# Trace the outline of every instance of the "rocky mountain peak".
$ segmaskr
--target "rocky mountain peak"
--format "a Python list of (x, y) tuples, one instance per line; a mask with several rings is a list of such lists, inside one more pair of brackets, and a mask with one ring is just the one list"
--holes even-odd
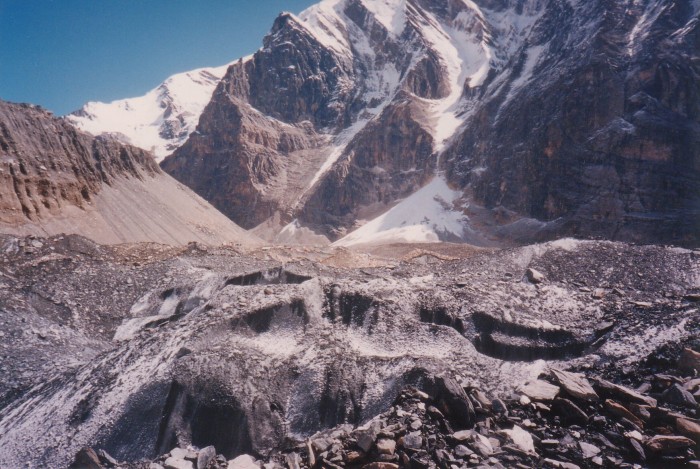
[[(696, 244), (698, 131), (697, 55), (698, 7), (695, 3), (646, 0), (633, 2), (556, 0), (324, 0), (298, 14), (279, 14), (259, 51), (231, 65), (205, 108), (184, 114), (168, 103), (157, 112), (168, 115), (160, 133), (178, 141), (162, 167), (244, 227), (260, 227), (272, 241), (291, 222), (334, 241), (382, 215), (438, 177), (462, 195), (443, 205), (444, 212), (427, 216), (425, 226), (437, 227), (441, 216), (464, 219), (463, 228), (448, 237), (489, 246), (569, 235)], [(445, 237), (434, 227), (431, 236)]]
[(0, 177), (4, 180), (2, 184), (3, 194), (0, 210), (0, 220), (7, 224), (20, 223), (24, 219), (37, 221), (60, 212), (66, 204), (81, 207), (90, 202), (103, 184), (111, 185), (118, 176), (141, 178), (147, 175), (161, 174), (161, 170), (146, 151), (133, 147), (126, 147), (106, 138), (93, 138), (80, 132), (63, 120), (57, 119), (49, 112), (37, 106), (0, 102), (0, 150), (1, 160)]
[(0, 102), (0, 232), (17, 234), (46, 234), (75, 233), (106, 244), (149, 241), (173, 244), (185, 244), (192, 241), (217, 244), (222, 242), (257, 243), (258, 239), (246, 233), (193, 193), (177, 183), (160, 169), (150, 153), (136, 147), (124, 145), (106, 136), (94, 137), (78, 130), (65, 119), (56, 118), (51, 113), (36, 106)]

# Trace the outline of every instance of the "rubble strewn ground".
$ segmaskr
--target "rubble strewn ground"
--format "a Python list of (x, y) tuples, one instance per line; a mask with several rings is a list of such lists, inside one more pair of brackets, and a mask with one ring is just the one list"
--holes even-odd
[(5, 377), (0, 384), (0, 467), (67, 467), (79, 457), (84, 467), (195, 468), (204, 446), (210, 467), (366, 467), (373, 469), (444, 467), (684, 467), (693, 467), (698, 449), (698, 381), (700, 265), (698, 252), (666, 247), (568, 240), (505, 250), (466, 250), (448, 245), (393, 247), (382, 253), (303, 247), (244, 248), (234, 245), (211, 248), (195, 244), (182, 248), (148, 244), (105, 247), (76, 236), (47, 238), (0, 238), (0, 369)]
[[(645, 376), (641, 385), (633, 389), (598, 378), (591, 380), (585, 375), (552, 368), (536, 381), (520, 388), (504, 398), (493, 398), (477, 388), (460, 386), (439, 377), (425, 384), (430, 394), (414, 388), (403, 389), (390, 409), (358, 427), (345, 424), (313, 435), (296, 446), (290, 446), (261, 461), (247, 454), (228, 460), (211, 446), (203, 450), (192, 448), (175, 449), (150, 463), (110, 464), (106, 456), (94, 455), (99, 467), (187, 469), (221, 468), (234, 469), (254, 468), (361, 467), (372, 469), (452, 467), (532, 468), (663, 467), (698, 467), (697, 451), (700, 446), (700, 424), (697, 418), (700, 395), (700, 378), (696, 378), (700, 360), (700, 352), (684, 347), (676, 367), (668, 370), (670, 374), (654, 374)], [(80, 458), (90, 453), (84, 450)]]

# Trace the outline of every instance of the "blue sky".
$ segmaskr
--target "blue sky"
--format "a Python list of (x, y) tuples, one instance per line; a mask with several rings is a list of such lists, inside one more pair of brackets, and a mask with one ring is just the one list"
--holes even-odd
[(85, 102), (91, 100), (109, 101), (143, 94), (174, 73), (205, 66), (218, 66), (255, 51), (280, 11), (299, 12), (317, 1), (313, 0), (11, 0), (0, 0), (0, 99), (39, 104), (61, 115), (77, 109)]

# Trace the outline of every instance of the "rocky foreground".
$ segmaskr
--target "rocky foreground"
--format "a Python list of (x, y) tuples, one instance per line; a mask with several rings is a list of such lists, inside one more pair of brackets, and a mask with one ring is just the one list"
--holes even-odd
[(180, 248), (153, 244), (101, 246), (75, 235), (40, 239), (5, 236), (0, 239), (0, 370), (6, 379), (0, 380), (0, 468), (56, 468), (75, 467), (185, 468), (204, 467), (352, 467), (475, 467), (624, 467), (625, 463), (654, 467), (692, 467), (697, 454), (700, 263), (697, 251), (659, 246), (635, 246), (621, 243), (567, 240), (506, 250), (481, 250), (449, 244), (372, 248), (366, 252), (329, 248), (289, 247), (244, 248), (233, 245), (210, 248), (195, 244)]
[[(193, 447), (177, 448), (149, 463), (119, 463), (103, 451), (81, 450), (71, 468), (99, 469), (117, 467), (139, 469), (279, 469), (363, 467), (367, 469), (491, 467), (496, 468), (527, 468), (538, 467), (570, 469), (604, 467), (700, 467), (697, 451), (700, 447), (700, 421), (696, 419), (700, 397), (700, 340), (691, 342), (695, 348), (684, 348), (677, 363), (672, 363), (677, 350), (667, 350), (642, 365), (641, 369), (620, 378), (639, 384), (634, 389), (599, 378), (591, 381), (583, 374), (553, 368), (537, 379), (524, 384), (504, 398), (494, 398), (469, 384), (461, 386), (449, 378), (439, 377), (426, 383), (426, 392), (413, 388), (403, 390), (390, 409), (358, 427), (347, 424), (326, 430), (259, 461), (251, 455), (242, 455), (228, 461), (211, 446), (199, 450)], [(653, 373), (657, 369), (671, 373)]]

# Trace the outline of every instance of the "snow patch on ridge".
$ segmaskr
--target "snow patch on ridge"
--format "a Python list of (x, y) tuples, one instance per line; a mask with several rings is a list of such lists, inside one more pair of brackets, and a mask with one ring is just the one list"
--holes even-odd
[[(629, 33), (627, 51), (630, 57), (635, 53), (638, 44), (644, 40), (648, 34), (651, 27), (658, 19), (668, 6), (661, 2), (651, 2), (646, 8), (638, 21)], [(637, 5), (641, 2), (637, 0), (633, 3)]]
[(526, 58), (519, 76), (511, 83), (511, 91), (507, 99), (508, 100), (513, 96), (515, 92), (531, 80), (535, 68), (540, 61), (542, 54), (548, 45), (545, 44), (543, 45), (537, 45), (529, 48), (526, 53)]
[(464, 234), (466, 218), (462, 213), (454, 209), (454, 203), (462, 194), (449, 188), (445, 180), (438, 176), (433, 179), (430, 183), (416, 192), (382, 215), (374, 219), (355, 231), (335, 242), (332, 246), (349, 246), (361, 244), (378, 244), (388, 242), (410, 242), (415, 243), (436, 242), (446, 235), (461, 238)]
[(391, 34), (398, 36), (403, 32), (406, 22), (406, 0), (362, 0), (364, 7), (373, 14), (376, 20), (382, 24)]
[(453, 136), (464, 121), (461, 103), (465, 83), (469, 81), (469, 86), (473, 88), (482, 85), (487, 76), (491, 66), (492, 53), (487, 41), (490, 36), (485, 32), (482, 39), (470, 32), (466, 26), (475, 21), (484, 26), (483, 13), (473, 2), (469, 1), (465, 3), (471, 8), (472, 12), (461, 12), (454, 21), (454, 26), (441, 25), (432, 14), (427, 16), (427, 21), (421, 31), (425, 40), (431, 44), (433, 50), (440, 54), (447, 74), (450, 91), (449, 95), (443, 99), (435, 100), (432, 109), (434, 124), (435, 151), (439, 154), (444, 150), (449, 139)]
[(307, 31), (311, 34), (323, 45), (341, 56), (347, 56), (351, 55), (351, 47), (344, 30), (345, 21), (341, 18), (340, 8), (345, 0), (324, 0), (319, 3), (310, 7), (299, 14), (298, 20), (306, 27)]

